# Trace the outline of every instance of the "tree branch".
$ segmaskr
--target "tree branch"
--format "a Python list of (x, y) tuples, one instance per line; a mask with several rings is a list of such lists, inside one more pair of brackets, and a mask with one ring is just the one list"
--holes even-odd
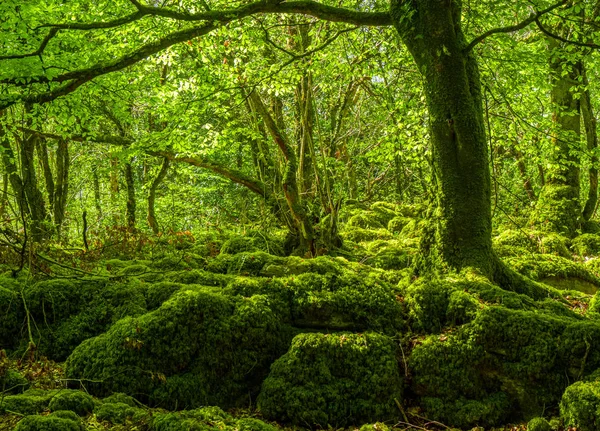
[(569, 40), (551, 32), (544, 27), (543, 26), (540, 21), (536, 17), (535, 22), (540, 31), (549, 37), (565, 43), (587, 48), (600, 49), (600, 45), (593, 43), (589, 43)]
[(561, 0), (561, 1), (541, 11), (537, 12), (531, 13), (528, 18), (518, 24), (510, 26), (502, 27), (489, 30), (472, 40), (464, 50), (465, 52), (469, 52), (478, 44), (488, 37), (494, 34), (503, 33), (509, 33), (517, 31), (522, 29), (526, 27), (537, 20), (542, 16), (563, 5), (567, 3), (570, 0)]
[(50, 41), (50, 40), (56, 36), (59, 30), (58, 28), (52, 28), (48, 33), (41, 43), (37, 50), (30, 53), (23, 54), (19, 54), (0, 56), (0, 60), (19, 59), (27, 58), (29, 57), (40, 56), (43, 52)]

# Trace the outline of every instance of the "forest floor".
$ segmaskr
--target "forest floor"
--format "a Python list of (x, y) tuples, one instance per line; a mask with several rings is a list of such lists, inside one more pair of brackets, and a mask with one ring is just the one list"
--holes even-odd
[(16, 274), (17, 259), (0, 270), (0, 420), (0, 430), (144, 430), (167, 431), (202, 430), (274, 431), (278, 429), (443, 430), (597, 430), (600, 420), (600, 304), (595, 298), (600, 284), (600, 235), (588, 232), (573, 239), (532, 230), (501, 230), (493, 241), (496, 250), (508, 267), (529, 278), (502, 288), (471, 270), (427, 280), (412, 277), (425, 224), (418, 207), (377, 203), (368, 208), (354, 207), (341, 214), (344, 249), (312, 259), (288, 255), (284, 234), (249, 231), (239, 234), (217, 231), (193, 235), (187, 231), (155, 238), (119, 231), (123, 237), (97, 243), (87, 252), (48, 247)]

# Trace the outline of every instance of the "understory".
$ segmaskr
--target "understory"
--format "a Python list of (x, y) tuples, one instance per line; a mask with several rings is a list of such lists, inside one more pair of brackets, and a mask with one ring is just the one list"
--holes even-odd
[(403, 429), (502, 429), (509, 424), (535, 431), (569, 429), (596, 431), (600, 424), (600, 273), (600, 235), (586, 232), (572, 239), (531, 230), (503, 230), (494, 237), (494, 250), (507, 266), (523, 276), (503, 288), (471, 269), (452, 274), (415, 278), (413, 267), (419, 256), (419, 243), (426, 226), (421, 207), (377, 203), (368, 208), (349, 206), (341, 216), (344, 247), (331, 255), (310, 259), (285, 255), (285, 237), (275, 232), (181, 234), (174, 239), (88, 257), (79, 272), (68, 271), (56, 255), (47, 266), (46, 276), (3, 266), (0, 286), (0, 429), (20, 430), (208, 430), (271, 431), (279, 427), (320, 428), (359, 428), (363, 431), (384, 431), (392, 427)]

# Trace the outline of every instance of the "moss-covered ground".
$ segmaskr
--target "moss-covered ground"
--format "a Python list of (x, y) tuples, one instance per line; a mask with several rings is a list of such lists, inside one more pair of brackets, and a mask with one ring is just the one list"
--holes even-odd
[(348, 207), (340, 214), (344, 248), (313, 259), (286, 255), (286, 238), (280, 233), (247, 232), (243, 235), (219, 233), (186, 234), (148, 246), (82, 255), (76, 272), (65, 271), (65, 265), (49, 266), (46, 275), (0, 269), (0, 430), (178, 430), (267, 431), (282, 429), (360, 429), (364, 431), (386, 431), (390, 429), (521, 430), (600, 430), (600, 293), (600, 235), (585, 234), (569, 239), (558, 234), (532, 230), (503, 230), (494, 239), (494, 248), (507, 267), (520, 274), (498, 283), (471, 270), (434, 277), (413, 277), (413, 265), (418, 258), (421, 234), (426, 227), (420, 207), (377, 203), (368, 208)]

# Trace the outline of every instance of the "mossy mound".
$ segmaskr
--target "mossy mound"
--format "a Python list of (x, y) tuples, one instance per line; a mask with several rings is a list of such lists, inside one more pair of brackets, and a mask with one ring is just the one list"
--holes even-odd
[(490, 426), (502, 423), (507, 419), (524, 418), (538, 416), (543, 412), (544, 406), (557, 403), (569, 381), (575, 380), (590, 373), (600, 367), (600, 323), (584, 319), (580, 316), (567, 310), (559, 315), (534, 311), (512, 310), (502, 306), (486, 306), (478, 312), (475, 318), (455, 331), (427, 337), (417, 343), (410, 356), (409, 363), (413, 376), (413, 388), (426, 412), (427, 417), (455, 426), (464, 428), (475, 425)]
[(77, 415), (69, 411), (57, 411), (47, 416), (33, 415), (27, 416), (18, 423), (14, 431), (83, 431), (85, 428)]
[(4, 374), (1, 374), (1, 368), (0, 370), (0, 394), (18, 394), (23, 392), (27, 390), (31, 385), (29, 381), (20, 373), (14, 370), (10, 369), (5, 370)]
[(580, 431), (597, 431), (600, 427), (600, 384), (598, 381), (588, 382), (579, 381), (571, 385), (565, 390), (560, 403), (560, 412), (565, 425), (573, 427)]
[(527, 431), (552, 431), (552, 428), (549, 422), (545, 419), (541, 417), (536, 417), (529, 421), (527, 425)]
[(7, 277), (0, 275), (0, 347), (6, 349), (13, 349), (18, 343), (23, 327), (23, 323), (25, 314), (22, 304), (21, 291), (21, 287), (26, 281)]
[(596, 256), (600, 254), (600, 235), (594, 234), (582, 234), (573, 239), (571, 247), (574, 252), (580, 256), (585, 257)]
[[(506, 263), (520, 274), (524, 275), (533, 280), (540, 281), (554, 286), (560, 289), (570, 289), (578, 290), (577, 281), (588, 283), (597, 288), (600, 287), (600, 278), (597, 276), (585, 266), (568, 259), (556, 255), (538, 254), (505, 259)], [(582, 289), (589, 290), (586, 284)]]
[(343, 333), (325, 334), (321, 333), (301, 334), (295, 337), (289, 351), (272, 365), (270, 374), (263, 384), (258, 400), (258, 406), (266, 417), (296, 424), (317, 424), (323, 426), (331, 425), (337, 427), (368, 421), (393, 419), (399, 414), (396, 403), (402, 400), (402, 381), (396, 356), (396, 346), (392, 339), (382, 335), (367, 332), (363, 334)]
[(0, 399), (0, 412), (11, 412), (24, 415), (33, 415), (46, 409), (52, 399), (59, 391), (57, 390), (51, 390), (47, 391), (36, 389), (29, 389), (22, 394), (16, 395), (6, 396)]
[(230, 415), (224, 412), (218, 407), (204, 407), (193, 410), (186, 410), (175, 413), (158, 413), (153, 416), (152, 427), (153, 431), (204, 431), (208, 430), (223, 431), (276, 431), (277, 428), (260, 420), (252, 418), (245, 418), (235, 419)]
[(347, 226), (358, 228), (369, 229), (381, 229), (385, 227), (375, 212), (366, 211), (355, 215), (350, 218), (347, 224)]
[(118, 393), (118, 392), (110, 395), (102, 399), (102, 403), (120, 403), (125, 404), (132, 407), (137, 407), (137, 404), (134, 398), (124, 393)]
[[(369, 229), (352, 226), (346, 226), (341, 233), (342, 237), (350, 241), (359, 243), (362, 242), (366, 242), (380, 239), (383, 240), (388, 240), (393, 238), (392, 233), (386, 229), (381, 228), (377, 229)], [(407, 224), (404, 229), (409, 225)]]
[(61, 390), (53, 396), (48, 406), (51, 411), (69, 410), (81, 416), (84, 416), (92, 412), (94, 408), (94, 401), (91, 396), (83, 392), (75, 390)]
[(96, 408), (94, 412), (98, 420), (110, 422), (114, 424), (123, 424), (128, 420), (133, 421), (137, 421), (147, 414), (143, 409), (135, 407), (125, 403), (119, 402), (115, 402), (107, 403), (105, 402)]
[(66, 372), (69, 377), (89, 379), (104, 382), (85, 385), (93, 393), (103, 395), (113, 392), (126, 392), (152, 404), (164, 407), (181, 408), (210, 404), (233, 406), (255, 393), (273, 361), (285, 351), (293, 332), (270, 307), (268, 297), (261, 295), (246, 297), (225, 296), (209, 288), (180, 291), (158, 309), (137, 318), (126, 318), (119, 321), (104, 334), (85, 341), (75, 350), (66, 363)]
[[(579, 189), (574, 187), (563, 185), (547, 183), (543, 188), (538, 198), (535, 209), (532, 213), (530, 219), (530, 223), (538, 229), (546, 232), (559, 233), (568, 237), (572, 238), (581, 226), (582, 218), (577, 216), (581, 211), (579, 201)], [(566, 214), (573, 215), (569, 218), (565, 218)]]

